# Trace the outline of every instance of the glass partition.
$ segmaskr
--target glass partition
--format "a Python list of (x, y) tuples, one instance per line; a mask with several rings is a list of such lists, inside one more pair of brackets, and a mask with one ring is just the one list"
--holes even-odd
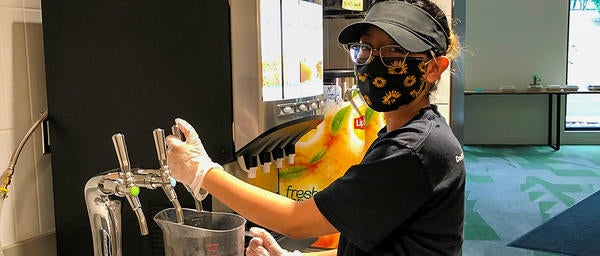
[[(600, 57), (600, 53), (598, 50), (598, 41), (592, 35), (596, 35), (600, 34), (600, 6), (597, 5), (600, 1), (596, 0), (570, 0), (568, 46), (567, 83), (579, 86), (580, 90), (587, 90), (589, 85), (600, 85), (600, 78), (598, 75), (598, 68), (597, 61)], [(600, 130), (600, 94), (572, 94), (567, 96), (565, 123), (566, 130)]]

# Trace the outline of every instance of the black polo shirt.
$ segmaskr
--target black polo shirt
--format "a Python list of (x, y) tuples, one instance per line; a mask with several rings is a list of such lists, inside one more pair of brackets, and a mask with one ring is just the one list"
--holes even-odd
[(407, 125), (385, 134), (385, 127), (371, 146), (360, 164), (352, 166), (346, 173), (313, 197), (321, 213), (341, 232), (337, 255), (460, 255), (463, 239), (465, 170), (462, 147), (433, 104), (432, 107), (424, 108)]

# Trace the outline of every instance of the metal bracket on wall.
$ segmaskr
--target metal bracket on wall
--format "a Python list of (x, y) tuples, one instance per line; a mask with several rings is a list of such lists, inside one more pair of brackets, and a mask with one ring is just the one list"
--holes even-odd
[(42, 154), (46, 154), (51, 153), (50, 141), (50, 137), (49, 120), (47, 119), (41, 123), (42, 144)]

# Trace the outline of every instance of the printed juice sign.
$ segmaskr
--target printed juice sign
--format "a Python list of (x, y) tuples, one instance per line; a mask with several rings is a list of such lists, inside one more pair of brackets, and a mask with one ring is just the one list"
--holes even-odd
[[(348, 103), (328, 104), (323, 122), (314, 129), (303, 136), (296, 144), (296, 154), (294, 164), (283, 167), (279, 174), (279, 194), (300, 201), (309, 199), (344, 174), (349, 167), (360, 162), (365, 152), (376, 137), (378, 132), (384, 125), (382, 115), (363, 105), (359, 106), (360, 114)], [(339, 234), (321, 237), (313, 246), (325, 248), (337, 248)], [(361, 102), (356, 99), (357, 95), (354, 102)]]

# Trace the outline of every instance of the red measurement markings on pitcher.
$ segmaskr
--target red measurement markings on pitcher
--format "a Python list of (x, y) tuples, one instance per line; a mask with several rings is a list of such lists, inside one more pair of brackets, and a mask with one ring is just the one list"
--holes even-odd
[(210, 244), (206, 244), (207, 254), (209, 256), (214, 256), (218, 255), (218, 244), (214, 243)]

